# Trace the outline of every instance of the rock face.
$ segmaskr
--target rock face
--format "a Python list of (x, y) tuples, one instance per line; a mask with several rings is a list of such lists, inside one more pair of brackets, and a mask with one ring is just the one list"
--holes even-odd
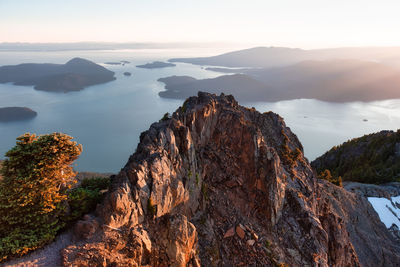
[(97, 209), (97, 217), (86, 216), (85, 220), (78, 223), (76, 235), (83, 240), (63, 250), (63, 262), (65, 266), (275, 266), (285, 263), (290, 266), (398, 266), (400, 262), (400, 248), (384, 226), (371, 206), (364, 198), (326, 182), (317, 180), (303, 152), (300, 142), (285, 124), (282, 118), (271, 112), (261, 114), (255, 110), (242, 107), (230, 96), (199, 93), (198, 97), (191, 97), (169, 118), (153, 124), (148, 131), (142, 133), (137, 149), (121, 172), (113, 178), (113, 183), (105, 200)]

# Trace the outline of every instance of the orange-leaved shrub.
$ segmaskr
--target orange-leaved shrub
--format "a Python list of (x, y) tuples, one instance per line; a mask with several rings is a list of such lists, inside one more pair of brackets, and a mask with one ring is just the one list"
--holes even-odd
[(60, 133), (55, 133), (38, 136), (34, 134), (27, 133), (17, 138), (16, 146), (5, 154), (6, 158), (0, 171), (3, 178), (0, 182), (0, 262), (10, 257), (23, 255), (30, 251), (38, 248), (53, 240), (58, 232), (64, 225), (61, 217), (65, 212), (67, 196), (67, 191), (75, 181), (75, 174), (71, 165), (79, 157), (83, 147), (72, 140), (70, 136)]

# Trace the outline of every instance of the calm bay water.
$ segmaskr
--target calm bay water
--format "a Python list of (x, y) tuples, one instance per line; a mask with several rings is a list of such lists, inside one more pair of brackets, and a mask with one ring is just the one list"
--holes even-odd
[[(41, 134), (56, 132), (64, 132), (74, 137), (76, 141), (82, 144), (84, 149), (77, 163), (76, 170), (103, 172), (117, 172), (126, 162), (135, 149), (141, 132), (149, 128), (152, 123), (159, 120), (166, 112), (172, 113), (184, 101), (163, 99), (158, 96), (158, 92), (163, 90), (163, 84), (156, 82), (158, 78), (174, 75), (187, 75), (197, 78), (209, 78), (221, 75), (215, 72), (207, 71), (201, 67), (188, 64), (178, 64), (177, 67), (151, 70), (138, 68), (134, 66), (156, 60), (165, 60), (172, 57), (193, 56), (215, 54), (220, 51), (192, 50), (156, 50), (79, 51), (45, 52), (0, 52), (0, 65), (15, 64), (26, 62), (41, 62), (64, 63), (70, 59), (79, 56), (100, 63), (114, 61), (127, 60), (132, 63), (124, 66), (104, 65), (116, 73), (117, 80), (109, 83), (90, 87), (82, 91), (63, 94), (36, 91), (32, 87), (16, 86), (9, 84), (0, 84), (0, 107), (11, 106), (27, 106), (38, 112), (38, 116), (32, 120), (24, 122), (0, 123), (0, 159), (15, 143), (15, 138), (26, 132)], [(395, 100), (366, 103), (351, 103), (341, 104), (302, 99), (272, 103), (240, 103), (246, 106), (255, 107), (262, 112), (271, 110), (283, 116), (286, 123), (298, 136), (304, 147), (306, 156), (311, 160), (320, 155), (333, 146), (352, 138), (377, 131), (400, 128), (400, 100)], [(126, 77), (122, 74), (126, 71), (132, 72), (132, 76)]]

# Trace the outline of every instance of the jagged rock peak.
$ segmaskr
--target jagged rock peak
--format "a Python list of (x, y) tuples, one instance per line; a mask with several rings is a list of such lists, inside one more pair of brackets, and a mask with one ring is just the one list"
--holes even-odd
[(113, 178), (113, 183), (103, 203), (97, 209), (96, 216), (88, 216), (76, 225), (77, 238), (82, 240), (62, 251), (65, 266), (275, 266), (281, 264), (296, 266), (395, 266), (400, 263), (400, 249), (366, 199), (324, 181), (317, 180), (307, 160), (303, 155), (303, 149), (298, 139), (285, 124), (282, 118), (272, 112), (262, 113), (240, 106), (232, 96), (216, 95), (200, 92), (197, 97), (191, 97), (170, 117), (166, 116), (141, 135), (138, 147), (119, 174)]

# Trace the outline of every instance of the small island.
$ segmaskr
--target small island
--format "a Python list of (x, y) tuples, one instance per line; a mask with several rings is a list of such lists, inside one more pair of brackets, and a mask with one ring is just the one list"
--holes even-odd
[(0, 67), (0, 83), (14, 83), (14, 85), (30, 86), (34, 86), (34, 89), (38, 90), (54, 92), (66, 92), (83, 90), (85, 88), (89, 86), (100, 84), (115, 80), (114, 74), (115, 73), (95, 63), (85, 59), (79, 58), (75, 58), (64, 64), (57, 64), (43, 63), (45, 64), (29, 63), (25, 64), (4, 66)]
[(203, 67), (201, 68), (210, 71), (218, 72), (223, 73), (245, 73), (249, 71), (256, 70), (255, 68), (229, 68), (213, 67), (209, 67), (205, 68)]
[(124, 66), (126, 64), (130, 64), (130, 62), (125, 60), (121, 60), (123, 61), (110, 62), (106, 62), (103, 64), (110, 65), (120, 65)]
[(154, 61), (156, 62), (149, 63), (142, 65), (138, 65), (135, 67), (142, 68), (153, 69), (157, 68), (174, 67), (176, 66), (176, 64), (163, 62), (159, 61)]
[(106, 62), (103, 64), (112, 65), (122, 65), (122, 62)]
[(126, 76), (130, 76), (133, 75), (129, 72), (124, 72), (123, 75)]
[(19, 121), (32, 119), (37, 116), (37, 112), (36, 112), (29, 108), (25, 107), (3, 107), (5, 108), (0, 108), (0, 122), (6, 122)]

